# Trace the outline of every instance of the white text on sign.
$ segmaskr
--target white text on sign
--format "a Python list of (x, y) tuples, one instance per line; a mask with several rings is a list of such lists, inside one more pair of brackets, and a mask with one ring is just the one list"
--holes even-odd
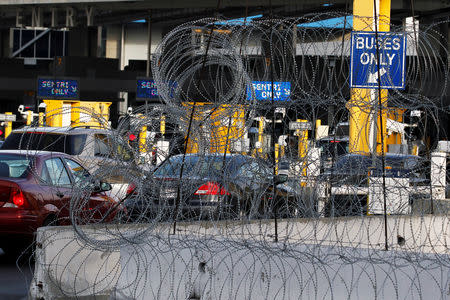
[[(392, 65), (396, 55), (396, 53), (387, 53), (382, 51), (387, 51), (391, 50), (398, 51), (401, 46), (401, 40), (397, 37), (387, 37), (382, 40), (378, 40), (378, 48), (381, 52), (380, 53), (380, 58), (379, 65)], [(376, 41), (375, 37), (367, 36), (361, 36), (356, 38), (356, 49), (372, 50), (376, 46)], [(369, 65), (377, 64), (377, 59), (375, 53), (372, 52), (370, 53), (363, 52), (360, 57), (360, 63), (364, 65), (371, 64)]]

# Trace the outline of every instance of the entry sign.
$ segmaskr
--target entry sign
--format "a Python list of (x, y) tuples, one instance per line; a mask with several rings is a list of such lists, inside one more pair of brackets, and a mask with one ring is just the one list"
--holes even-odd
[(46, 78), (38, 78), (37, 97), (47, 99), (79, 99), (79, 89), (78, 80), (70, 79), (66, 79), (60, 78), (62, 79)]
[[(291, 86), (290, 82), (276, 82), (266, 81), (252, 81), (252, 86), (254, 91), (255, 99), (258, 100), (272, 100), (272, 85), (274, 90), (273, 99), (275, 101), (289, 101), (291, 92)], [(247, 87), (247, 100), (252, 100), (252, 89), (249, 87)]]
[[(350, 87), (355, 88), (378, 88), (379, 84), (378, 80), (380, 80), (380, 86), (384, 89), (404, 89), (405, 85), (405, 64), (406, 42), (406, 37), (403, 33), (387, 32), (378, 32), (378, 46), (379, 60), (377, 57), (376, 36), (376, 32), (352, 32), (351, 46)], [(378, 69), (378, 59), (379, 61), (379, 72)]]
[[(142, 100), (159, 98), (160, 96), (158, 92), (156, 83), (153, 79), (143, 78), (138, 78), (136, 82), (137, 83), (136, 90), (136, 99), (138, 100)], [(172, 97), (177, 86), (177, 83), (173, 81), (169, 81), (168, 88), (170, 88), (170, 96)]]

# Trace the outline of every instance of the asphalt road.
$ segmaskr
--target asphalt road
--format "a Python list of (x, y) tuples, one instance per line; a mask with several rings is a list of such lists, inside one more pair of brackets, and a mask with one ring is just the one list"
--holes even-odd
[(10, 300), (27, 299), (28, 292), (34, 269), (34, 261), (29, 260), (29, 255), (24, 256), (19, 258), (15, 256), (7, 255), (0, 249), (0, 299), (5, 300)]

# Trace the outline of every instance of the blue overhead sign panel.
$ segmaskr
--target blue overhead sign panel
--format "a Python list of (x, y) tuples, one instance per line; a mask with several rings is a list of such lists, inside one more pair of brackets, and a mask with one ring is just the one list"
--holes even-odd
[(78, 80), (72, 79), (65, 79), (43, 78), (38, 78), (37, 97), (44, 99), (79, 99), (79, 85)]
[(405, 64), (406, 42), (406, 37), (403, 33), (387, 32), (378, 32), (378, 54), (377, 56), (376, 37), (376, 32), (352, 32), (351, 46), (350, 87), (355, 88), (376, 88), (380, 87), (386, 89), (404, 89), (405, 85)]
[[(152, 79), (144, 79), (142, 78), (137, 80), (136, 99), (140, 100), (153, 99), (159, 98), (160, 96), (158, 92), (156, 82)], [(171, 81), (169, 84), (171, 97), (177, 85), (176, 82)]]
[[(256, 100), (272, 100), (272, 81), (253, 81), (252, 86), (255, 94), (254, 95)], [(291, 86), (290, 82), (273, 82), (273, 91), (274, 89), (273, 98), (274, 101), (289, 101), (291, 92)], [(249, 87), (247, 87), (247, 100), (252, 100), (252, 89)]]

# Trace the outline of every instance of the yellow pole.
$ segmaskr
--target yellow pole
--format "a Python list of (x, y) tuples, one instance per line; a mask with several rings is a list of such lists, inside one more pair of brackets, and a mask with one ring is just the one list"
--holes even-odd
[(321, 120), (319, 119), (317, 119), (315, 123), (315, 137), (316, 141), (318, 139), (319, 129), (321, 125)]
[[(388, 152), (387, 151), (387, 122), (388, 108), (387, 110), (388, 90), (386, 89), (381, 89), (381, 93), (382, 111), (381, 110), (382, 116), (382, 120), (383, 122), (381, 127), (379, 116), (377, 119), (377, 128), (379, 129), (377, 132), (377, 154), (382, 152), (381, 142), (383, 141), (383, 145), (384, 153)], [(379, 5), (379, 12), (380, 10), (378, 29), (379, 31), (388, 32), (390, 31), (390, 18), (391, 4), (391, 0), (380, 0)], [(381, 128), (383, 128), (383, 132), (381, 132)]]
[(280, 148), (278, 143), (275, 143), (275, 175), (278, 175), (279, 163), (279, 150)]
[(165, 129), (166, 121), (165, 123), (166, 118), (165, 115), (162, 115), (160, 121), (160, 131), (163, 137), (164, 137), (165, 133)]
[[(350, 114), (349, 123), (350, 138), (349, 145), (349, 152), (366, 154), (370, 153), (369, 143), (373, 138), (371, 135), (371, 127), (376, 123), (377, 129), (377, 144), (374, 151), (381, 152), (381, 140), (383, 139), (385, 145), (383, 149), (387, 150), (386, 141), (386, 118), (387, 114), (385, 109), (382, 110), (383, 118), (383, 133), (381, 133), (379, 119), (376, 114), (373, 114), (375, 104), (370, 101), (379, 96), (375, 89), (365, 89), (353, 88), (351, 91), (351, 98), (347, 106)], [(374, 0), (354, 0), (353, 7), (353, 31), (375, 31), (374, 16)], [(390, 31), (390, 0), (379, 0), (378, 8), (380, 15), (378, 18), (377, 31)], [(384, 107), (387, 100), (387, 90), (383, 89), (381, 92), (381, 99)]]
[[(307, 154), (308, 136), (308, 130), (296, 130), (296, 134), (298, 137), (298, 156), (300, 161), (302, 161), (301, 165), (303, 165), (302, 169), (302, 173), (301, 173), (303, 178), (306, 178), (307, 174), (307, 165), (306, 158)], [(307, 183), (302, 180), (301, 181), (301, 186), (305, 186), (306, 184)], [(297, 119), (297, 122), (307, 122), (307, 120), (305, 120)]]
[(26, 125), (28, 126), (32, 124), (33, 116), (33, 111), (27, 110), (29, 111), (26, 111), (27, 118), (26, 121)]
[(260, 118), (259, 124), (258, 135), (258, 142), (260, 146), (260, 149), (259, 147), (258, 151), (261, 155), (263, 151), (263, 141), (264, 123), (265, 119), (262, 115)]
[(141, 129), (140, 133), (139, 131), (139, 152), (142, 153), (147, 152), (146, 146), (147, 147), (146, 143), (147, 127), (148, 126), (144, 126)]
[(39, 127), (43, 127), (44, 125), (44, 114), (43, 112), (39, 112), (39, 122), (38, 120), (39, 124)]
[[(5, 121), (5, 139), (9, 136), (12, 130), (12, 123), (11, 121), (7, 121), (6, 123)], [(12, 112), (5, 112), (5, 115), (12, 115)]]

